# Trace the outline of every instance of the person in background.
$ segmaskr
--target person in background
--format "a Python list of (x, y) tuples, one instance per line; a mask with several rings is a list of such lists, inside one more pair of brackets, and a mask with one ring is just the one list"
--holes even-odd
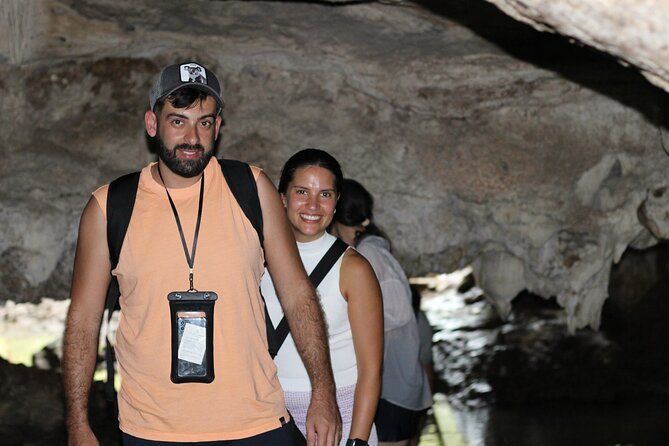
[(410, 287), (412, 294), (412, 305), (416, 319), (419, 333), (420, 343), (420, 350), (419, 359), (426, 373), (431, 391), (434, 393), (434, 370), (432, 344), (433, 331), (429, 321), (425, 313), (420, 307), (421, 301), (421, 293), (419, 288), (411, 283)]
[(423, 411), (431, 406), (432, 400), (429, 382), (419, 359), (420, 343), (418, 329), (411, 302), (411, 292), (405, 273), (391, 252), (389, 239), (375, 224), (373, 218), (373, 197), (359, 182), (345, 178), (332, 227), (330, 232), (356, 248), (372, 265), (382, 290), (384, 313), (384, 361), (381, 397), (375, 419), (380, 446), (405, 446), (417, 434), (419, 421)]
[[(418, 328), (420, 341), (419, 358), (427, 377), (431, 393), (434, 394), (434, 369), (433, 364), (432, 341), (433, 332), (430, 324), (424, 311), (420, 308), (421, 298), (421, 294), (419, 288), (411, 283), (410, 287), (412, 295), (412, 305)], [(427, 409), (423, 409), (418, 425), (418, 433), (409, 441), (409, 446), (414, 446), (418, 445), (420, 434), (427, 419)]]
[[(377, 445), (377, 439), (373, 423), (381, 388), (381, 373), (383, 350), (383, 314), (381, 292), (373, 270), (365, 258), (343, 244), (343, 253), (318, 286), (317, 290), (328, 326), (329, 344), (337, 397), (343, 425), (342, 445), (353, 446)], [(278, 189), (305, 268), (310, 274), (337, 239), (326, 231), (333, 218), (342, 183), (342, 175), (339, 163), (326, 151), (310, 148), (297, 152), (284, 164)], [(305, 432), (305, 418), (311, 391), (309, 376), (290, 334), (275, 356), (279, 379), (283, 387), (287, 407), (300, 429)], [(283, 313), (274, 289), (273, 278), (266, 274), (261, 281), (261, 288), (273, 325), (278, 326)], [(306, 432), (307, 440), (312, 433)]]

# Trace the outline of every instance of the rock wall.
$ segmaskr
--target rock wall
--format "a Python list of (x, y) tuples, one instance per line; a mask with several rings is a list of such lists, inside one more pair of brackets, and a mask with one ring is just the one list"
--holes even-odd
[[(513, 21), (484, 0), (357, 3), (137, 0), (4, 0), (0, 10), (0, 127), (3, 131), (0, 196), (0, 300), (30, 301), (41, 295), (67, 297), (79, 215), (91, 192), (102, 184), (153, 159), (146, 147), (142, 120), (152, 79), (164, 64), (194, 58), (220, 74), (227, 105), (220, 155), (256, 163), (276, 180), (282, 164), (297, 149), (312, 146), (328, 149), (341, 161), (346, 175), (362, 181), (377, 198), (377, 220), (391, 236), (396, 254), (410, 274), (452, 270), (473, 263), (476, 276), (502, 315), (509, 312), (511, 299), (523, 288), (545, 297), (556, 296), (567, 313), (571, 329), (598, 325), (612, 266), (630, 244), (640, 249), (654, 244), (662, 226), (663, 193), (669, 161), (664, 144), (666, 94), (609, 57)], [(636, 213), (648, 197), (647, 205), (643, 225)]]
[(591, 1), (565, 0), (557, 2), (548, 0), (488, 0), (513, 17), (542, 31), (556, 32), (618, 57), (624, 62), (636, 66), (648, 80), (665, 90), (669, 89), (669, 49), (666, 44), (669, 34), (665, 25), (669, 19), (669, 4), (661, 0), (623, 0)]

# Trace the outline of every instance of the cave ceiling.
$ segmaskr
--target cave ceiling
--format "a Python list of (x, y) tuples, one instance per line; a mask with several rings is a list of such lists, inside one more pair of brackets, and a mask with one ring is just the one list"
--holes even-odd
[(472, 264), (479, 283), (502, 314), (509, 314), (513, 297), (522, 290), (557, 299), (568, 314), (571, 328), (598, 327), (612, 266), (628, 248), (648, 248), (668, 235), (667, 155), (665, 141), (667, 103), (666, 39), (659, 21), (668, 8), (652, 1), (455, 1), (301, 2), (129, 0), (6, 0), (0, 3), (0, 121), (3, 159), (0, 172), (0, 299), (31, 300), (40, 296), (67, 297), (79, 215), (92, 190), (123, 173), (139, 168), (154, 159), (147, 149), (142, 119), (152, 79), (163, 65), (189, 59), (199, 60), (220, 75), (227, 106), (220, 155), (258, 164), (276, 181), (282, 164), (296, 149), (322, 147), (340, 159), (346, 176), (362, 181), (375, 196), (377, 221), (392, 237), (395, 253), (410, 274), (451, 271)]

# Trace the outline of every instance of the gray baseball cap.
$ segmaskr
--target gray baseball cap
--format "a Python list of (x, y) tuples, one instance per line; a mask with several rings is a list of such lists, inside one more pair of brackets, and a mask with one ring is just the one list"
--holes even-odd
[(150, 104), (152, 112), (157, 101), (161, 100), (183, 87), (188, 87), (202, 90), (210, 95), (214, 98), (221, 109), (223, 109), (225, 104), (221, 95), (221, 89), (219, 81), (215, 74), (202, 65), (194, 62), (189, 62), (170, 65), (164, 68), (159, 75), (149, 94)]

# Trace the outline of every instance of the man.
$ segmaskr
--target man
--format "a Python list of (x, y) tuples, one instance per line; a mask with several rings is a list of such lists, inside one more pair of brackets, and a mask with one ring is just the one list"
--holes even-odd
[[(263, 255), (257, 235), (229, 190), (213, 151), (222, 121), (223, 102), (217, 77), (207, 69), (195, 63), (171, 65), (162, 70), (150, 94), (150, 109), (145, 114), (145, 130), (157, 143), (159, 160), (142, 169), (132, 216), (116, 268), (112, 272), (106, 234), (106, 185), (97, 190), (84, 209), (80, 224), (64, 343), (64, 369), (69, 445), (98, 444), (89, 424), (87, 406), (97, 354), (97, 340), (111, 271), (119, 280), (121, 315), (116, 336), (116, 351), (122, 383), (119, 394), (119, 423), (125, 445), (199, 444), (240, 446), (263, 445), (291, 445), (293, 424), (287, 412), (274, 365), (268, 353), (259, 283), (263, 270)], [(267, 175), (254, 168), (264, 224), (264, 259), (277, 288), (293, 336), (308, 367), (314, 390), (308, 417), (307, 445), (332, 446), (340, 442), (341, 428), (329, 358), (327, 334), (316, 295), (303, 268), (279, 195)], [(186, 311), (181, 315), (214, 327), (211, 337), (195, 324), (187, 324), (180, 343), (194, 342), (189, 349), (171, 345), (172, 324), (176, 323), (168, 296), (194, 296), (195, 288), (217, 297), (210, 312)], [(205, 383), (189, 379), (189, 372), (173, 367), (177, 361), (207, 368)], [(193, 358), (210, 349), (214, 352), (211, 363)], [(189, 76), (198, 67), (201, 76)]]

